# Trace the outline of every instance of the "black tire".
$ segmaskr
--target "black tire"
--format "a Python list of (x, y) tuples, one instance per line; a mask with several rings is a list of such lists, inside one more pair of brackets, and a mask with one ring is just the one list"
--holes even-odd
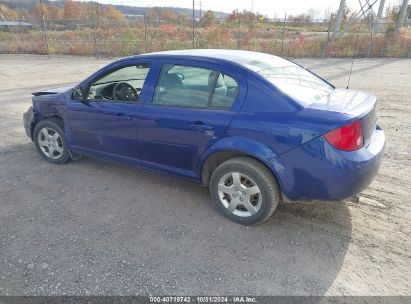
[[(260, 162), (254, 159), (247, 157), (239, 157), (228, 160), (217, 167), (214, 171), (211, 177), (209, 186), (210, 194), (216, 206), (222, 213), (225, 216), (231, 220), (244, 225), (253, 225), (261, 223), (268, 219), (272, 214), (281, 200), (281, 193), (276, 179), (268, 168)], [(254, 214), (247, 211), (252, 208), (247, 208), (239, 202), (236, 208), (231, 212), (228, 207), (223, 204), (223, 200), (227, 204), (228, 200), (232, 201), (234, 195), (240, 200), (239, 195), (243, 198), (243, 202), (247, 201), (246, 196), (241, 196), (241, 189), (233, 194), (229, 195), (219, 192), (219, 182), (234, 172), (238, 172), (242, 183), (244, 182), (258, 187), (260, 191), (255, 198), (250, 196), (249, 202), (253, 199), (259, 202), (254, 202), (256, 207), (253, 210)], [(247, 185), (240, 185), (247, 191)], [(234, 186), (234, 181), (230, 187), (231, 191)], [(224, 196), (221, 200), (219, 193)], [(249, 213), (250, 215), (245, 216), (244, 213)], [(234, 180), (234, 175), (232, 175), (231, 180)], [(244, 214), (242, 217), (238, 213)]]
[[(70, 153), (67, 144), (61, 120), (54, 118), (50, 118), (45, 120), (40, 121), (36, 126), (33, 133), (33, 139), (37, 150), (41, 157), (47, 161), (51, 163), (58, 164), (63, 164), (69, 162), (71, 159)], [(56, 151), (55, 153), (59, 152), (57, 156), (53, 152), (53, 158), (46, 155), (47, 152), (43, 151), (39, 143), (39, 137), (40, 135), (40, 140), (45, 138), (42, 130), (46, 128), (50, 132), (48, 133), (54, 135), (53, 131), (58, 134), (58, 138), (55, 143), (61, 152)], [(47, 145), (46, 147), (46, 151), (47, 151)]]

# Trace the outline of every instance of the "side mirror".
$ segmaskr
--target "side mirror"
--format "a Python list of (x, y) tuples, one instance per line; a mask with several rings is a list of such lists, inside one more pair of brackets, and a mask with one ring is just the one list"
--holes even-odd
[(77, 100), (84, 103), (88, 103), (87, 96), (87, 90), (85, 85), (80, 84), (79, 86), (75, 87), (72, 93), (72, 98), (73, 100)]
[(77, 100), (81, 100), (83, 99), (83, 95), (82, 91), (80, 87), (76, 87), (76, 89), (75, 87), (72, 93), (72, 99)]

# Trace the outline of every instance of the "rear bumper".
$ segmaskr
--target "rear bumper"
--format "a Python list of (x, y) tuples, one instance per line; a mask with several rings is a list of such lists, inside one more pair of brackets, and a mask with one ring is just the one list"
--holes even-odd
[(32, 107), (30, 107), (23, 115), (23, 122), (25, 130), (26, 135), (31, 139), (33, 140), (32, 135), (32, 127), (34, 123), (35, 118), (34, 113)]
[(384, 153), (385, 145), (385, 136), (383, 131), (378, 126), (373, 135), (371, 140), (367, 146), (354, 152), (347, 152), (336, 149), (321, 137), (315, 139), (301, 146), (282, 155), (280, 160), (281, 166), (275, 166), (283, 168), (277, 173), (284, 195), (291, 200), (301, 200), (305, 199), (316, 200), (340, 200), (356, 195), (369, 186), (377, 173)]

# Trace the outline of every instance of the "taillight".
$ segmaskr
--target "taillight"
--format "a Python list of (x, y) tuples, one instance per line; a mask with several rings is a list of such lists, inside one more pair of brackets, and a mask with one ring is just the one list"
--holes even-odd
[(363, 147), (364, 143), (361, 122), (358, 120), (349, 124), (327, 133), (324, 136), (327, 141), (336, 148), (345, 151), (354, 151), (359, 149)]

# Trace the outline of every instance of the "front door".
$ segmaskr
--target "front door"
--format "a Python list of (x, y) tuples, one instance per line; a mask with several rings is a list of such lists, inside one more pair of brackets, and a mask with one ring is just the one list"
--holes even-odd
[(137, 117), (142, 106), (142, 101), (146, 89), (144, 84), (150, 69), (150, 63), (129, 63), (115, 66), (92, 79), (87, 87), (86, 99), (82, 100), (83, 96), (74, 92), (72, 99), (67, 101), (66, 110), (64, 117), (66, 135), (70, 148), (74, 151), (85, 153), (98, 154), (103, 157), (114, 159), (123, 158), (138, 159), (137, 134)]

